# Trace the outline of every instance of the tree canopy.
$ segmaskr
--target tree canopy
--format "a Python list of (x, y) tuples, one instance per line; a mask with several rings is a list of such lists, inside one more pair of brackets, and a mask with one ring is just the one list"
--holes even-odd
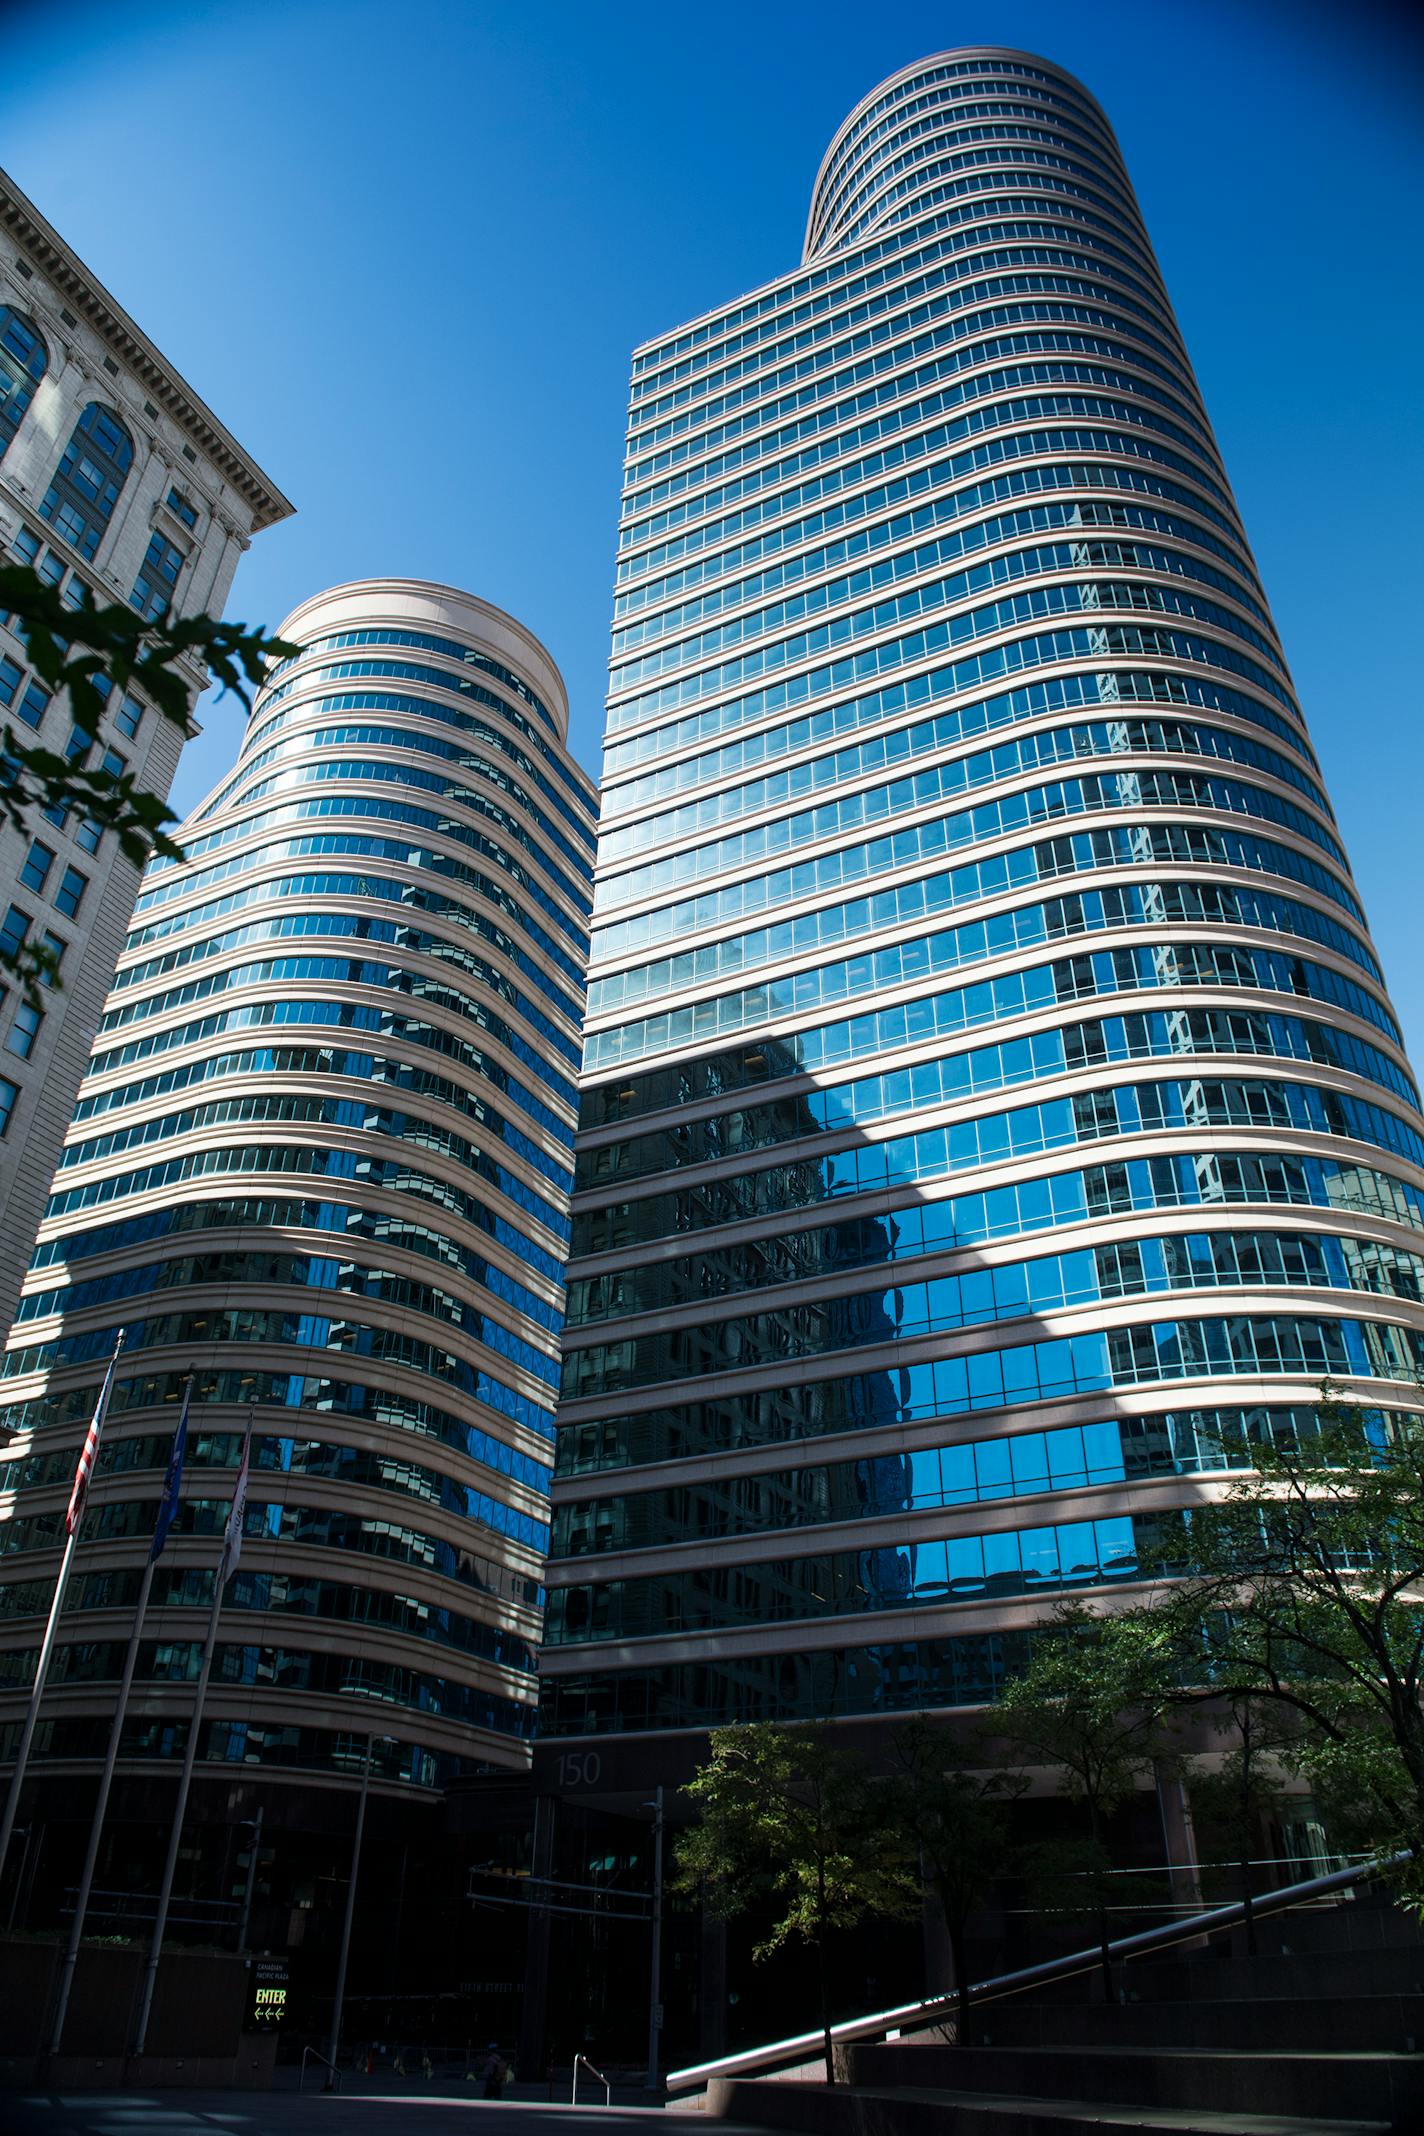
[(1087, 1829), (1079, 1840), (1040, 1850), (1043, 1883), (1082, 1890), (1085, 1910), (1095, 1918), (1107, 1995), (1115, 1994), (1109, 1949), (1109, 1884), (1112, 1866), (1104, 1827), (1111, 1812), (1134, 1791), (1141, 1772), (1159, 1747), (1173, 1680), (1174, 1627), (1145, 1613), (1099, 1615), (1069, 1604), (1035, 1637), (1027, 1670), (1006, 1686), (992, 1718), (994, 1730), (1024, 1761), (1058, 1771), (1064, 1792), (1083, 1808)]
[(916, 1845), (922, 1872), (938, 1900), (950, 1945), (958, 2004), (958, 2043), (970, 2044), (972, 2023), (967, 1954), (969, 1921), (995, 1881), (1012, 1866), (1011, 1807), (1029, 1784), (1024, 1775), (987, 1766), (980, 1737), (956, 1735), (920, 1713), (895, 1739), (896, 1782), (904, 1828)]
[(1250, 1472), (1238, 1473), (1221, 1502), (1194, 1510), (1186, 1527), (1185, 1554), (1150, 1615), (1175, 1641), (1181, 1684), (1201, 1696), (1271, 1702), (1297, 1719), (1288, 1754), (1338, 1824), (1380, 1856), (1408, 1850), (1416, 1863), (1406, 1882), (1417, 1904), (1424, 1897), (1424, 1418), (1395, 1411), (1388, 1419), (1336, 1398), (1326, 1389), (1312, 1429), (1249, 1441)]
[(876, 1781), (862, 1758), (833, 1740), (829, 1728), (755, 1723), (712, 1730), (709, 1759), (686, 1788), (700, 1815), (677, 1845), (675, 1883), (689, 1893), (700, 1891), (712, 1911), (730, 1915), (755, 1904), (765, 1908), (767, 1926), (752, 1955), (763, 1960), (796, 1939), (811, 1945), (817, 1958), (820, 2008), (828, 2081), (835, 2082), (827, 1964), (829, 1938), (871, 1916), (904, 1916), (918, 1911), (920, 1901), (913, 1846), (893, 1791)]

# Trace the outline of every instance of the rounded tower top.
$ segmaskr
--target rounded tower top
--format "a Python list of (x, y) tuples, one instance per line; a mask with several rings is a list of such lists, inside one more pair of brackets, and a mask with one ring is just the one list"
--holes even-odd
[(379, 630), (382, 625), (443, 636), (506, 664), (534, 694), (548, 714), (561, 742), (567, 744), (569, 713), (567, 691), (561, 673), (546, 647), (516, 618), (486, 600), (450, 585), (408, 578), (378, 577), (341, 583), (298, 604), (282, 622), (278, 636), (301, 643), (350, 630)]
[[(896, 183), (911, 160), (922, 159), (941, 122), (952, 119), (955, 106), (975, 98), (984, 80), (998, 78), (1021, 90), (1028, 101), (1051, 102), (1063, 117), (1076, 117), (1100, 138), (1120, 170), (1121, 157), (1103, 109), (1075, 76), (1051, 61), (1019, 49), (986, 45), (955, 48), (923, 57), (886, 77), (851, 110), (828, 146), (813, 187), (802, 258), (807, 264), (876, 224), (907, 188)], [(897, 151), (916, 144), (908, 157)]]

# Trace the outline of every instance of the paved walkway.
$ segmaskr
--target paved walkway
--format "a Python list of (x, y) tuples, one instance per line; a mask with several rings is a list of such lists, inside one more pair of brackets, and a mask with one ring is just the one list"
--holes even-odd
[[(348, 2079), (348, 2089), (336, 2097), (318, 2093), (156, 2090), (64, 2095), (0, 2093), (0, 2126), (8, 2136), (596, 2136), (652, 2136), (659, 2126), (668, 2131), (696, 2128), (682, 2113), (632, 2107), (590, 2108), (515, 2102), (486, 2103), (455, 2092), (393, 2095), (388, 2091), (360, 2092), (358, 2079)], [(728, 2123), (717, 2123), (719, 2136), (755, 2136)]]

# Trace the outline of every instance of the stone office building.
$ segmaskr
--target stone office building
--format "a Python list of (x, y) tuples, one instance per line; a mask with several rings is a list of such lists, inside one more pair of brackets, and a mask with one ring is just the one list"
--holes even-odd
[[(142, 615), (222, 613), (238, 560), (253, 534), (291, 515), (288, 501), (9, 177), (0, 172), (0, 556), (30, 564), (75, 607), (87, 591), (100, 605), (127, 601)], [(62, 989), (50, 989), (39, 1010), (10, 985), (0, 1001), (0, 1333), (8, 1325), (138, 883), (139, 870), (97, 826), (72, 815), (0, 828), (0, 935), (8, 946), (43, 939), (59, 958)], [(90, 762), (131, 774), (143, 789), (168, 795), (184, 737), (136, 694), (113, 693)], [(60, 754), (70, 746), (73, 723), (65, 703), (52, 701), (34, 677), (12, 619), (0, 614), (0, 721)], [(206, 682), (202, 669), (188, 662), (183, 676), (194, 701)]]

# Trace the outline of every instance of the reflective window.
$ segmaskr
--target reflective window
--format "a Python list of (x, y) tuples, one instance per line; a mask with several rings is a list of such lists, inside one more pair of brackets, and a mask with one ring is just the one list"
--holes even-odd
[[(95, 1208), (154, 1189), (230, 1174), (310, 1175), (318, 1178), (364, 1180), (377, 1187), (412, 1192), (430, 1203), (476, 1223), (486, 1194), (470, 1194), (446, 1181), (404, 1163), (361, 1155), (348, 1149), (244, 1142), (187, 1154), (52, 1193), (45, 1213), (58, 1216)], [(556, 1242), (567, 1238), (567, 1220), (554, 1203), (535, 1193), (520, 1177), (484, 1157), (478, 1170), (514, 1206), (542, 1224)]]
[[(16, 699), (13, 692), (19, 680), (19, 673), (10, 661), (0, 661), (0, 694), (6, 703), (11, 705), (18, 719), (34, 729), (39, 730), (51, 702), (51, 694), (32, 678)], [(5, 694), (7, 686), (10, 694)]]
[[(845, 1520), (881, 1519), (928, 1508), (953, 1507), (1065, 1489), (1086, 1489), (1159, 1476), (1228, 1472), (1249, 1467), (1255, 1444), (1292, 1443), (1319, 1430), (1313, 1407), (1266, 1407), (1172, 1411), (1063, 1427), (868, 1453), (859, 1459), (729, 1475), (724, 1470), (672, 1488), (640, 1488), (636, 1475), (598, 1497), (562, 1498), (555, 1515), (555, 1555), (565, 1557), (619, 1550), (633, 1544), (658, 1546)], [(568, 1478), (635, 1464), (648, 1435), (633, 1416), (598, 1424), (565, 1426), (560, 1433), (558, 1474)], [(683, 1445), (690, 1449), (697, 1405), (687, 1405)], [(706, 1453), (727, 1451), (728, 1438), (712, 1436), (701, 1448)], [(706, 1405), (709, 1416), (718, 1417), (720, 1405)]]
[(156, 531), (152, 536), (130, 596), (130, 604), (146, 620), (158, 620), (171, 605), (185, 558), (180, 550)]
[[(461, 1330), (546, 1383), (556, 1384), (559, 1370), (552, 1354), (509, 1330), (500, 1320), (479, 1310), (477, 1304), (443, 1285), (418, 1281), (391, 1270), (326, 1255), (265, 1251), (245, 1254), (233, 1251), (186, 1256), (125, 1269), (120, 1275), (79, 1283), (66, 1290), (30, 1292), (17, 1314), (17, 1324), (60, 1310), (68, 1311), (167, 1290), (235, 1284), (289, 1285), (350, 1294), (400, 1307), (404, 1313), (431, 1317)], [(551, 1334), (557, 1331), (558, 1317), (548, 1308), (539, 1309), (527, 1290), (506, 1278), (495, 1294), (544, 1321)], [(481, 1258), (465, 1254), (456, 1265), (458, 1273), (482, 1288), (487, 1265)], [(29, 1034), (31, 1044), (40, 1019), (35, 1014)], [(11, 1050), (28, 1054), (29, 1047), (12, 1046)]]
[[(736, 786), (723, 787), (713, 796), (661, 812), (643, 807), (624, 825), (616, 787), (610, 793), (602, 851), (605, 863), (650, 848), (656, 851), (746, 815), (762, 818), (750, 829), (671, 852), (601, 880), (597, 899), (599, 955), (616, 954), (618, 937), (608, 924), (616, 908), (730, 869), (752, 867), (838, 832), (854, 830), (1010, 777), (1083, 758), (1140, 755), (1196, 756), (1253, 765), (1294, 786), (1328, 816), (1323, 790), (1281, 752), (1254, 739), (1200, 721), (1138, 717), (1081, 722), (1037, 732), (912, 772), (915, 762), (956, 738), (958, 715), (945, 714)], [(833, 790), (887, 766), (901, 768), (895, 782), (839, 795)], [(831, 791), (816, 807), (790, 812), (789, 804)], [(661, 773), (624, 789), (666, 784)]]
[(700, 1377), (732, 1366), (749, 1367), (1034, 1315), (1054, 1314), (1090, 1302), (1193, 1288), (1316, 1288), (1379, 1291), (1413, 1300), (1424, 1298), (1424, 1257), (1369, 1241), (1313, 1234), (1215, 1231), (1113, 1241), (1108, 1245), (912, 1282), (899, 1281), (893, 1289), (843, 1289), (833, 1301), (770, 1305), (756, 1313), (648, 1329), (646, 1322), (619, 1339), (579, 1345), (574, 1327), (564, 1356), (563, 1393), (572, 1400), (661, 1381)]
[[(74, 1115), (76, 1122), (98, 1118), (137, 1099), (188, 1089), (204, 1081), (248, 1073), (255, 1068), (286, 1068), (330, 1078), (348, 1077), (382, 1086), (385, 1094), (407, 1093), (416, 1099), (454, 1107), (484, 1131), (485, 1137), (503, 1142), (562, 1184), (568, 1178), (568, 1164), (531, 1138), (480, 1090), (469, 1091), (459, 1082), (432, 1069), (369, 1051), (287, 1047), (227, 1049), (172, 1070), (80, 1097)], [(495, 1056), (461, 1044), (448, 1035), (411, 1021), (394, 1033), (418, 1045), (425, 1043), (511, 1097), (565, 1149), (573, 1139), (567, 1120), (523, 1089)], [(177, 1045), (207, 1031), (188, 1025), (175, 1036)], [(105, 1057), (110, 1068), (123, 1064), (115, 1055)]]
[(6, 1050), (22, 1059), (29, 1059), (43, 1019), (41, 1010), (23, 1001), (16, 1008), (5, 1041)]
[[(919, 1194), (908, 1203), (829, 1225), (783, 1227), (730, 1245), (704, 1241), (696, 1253), (651, 1259), (609, 1272), (573, 1275), (568, 1284), (568, 1317), (571, 1330), (626, 1314), (668, 1309), (788, 1282), (883, 1265), (1132, 1211), (1251, 1204), (1311, 1206), (1378, 1217), (1424, 1232), (1424, 1191), (1372, 1167), (1292, 1153), (1199, 1150), (1176, 1156), (1136, 1157), (933, 1200)], [(657, 1195), (580, 1210), (574, 1221), (573, 1253), (584, 1256), (714, 1226), (738, 1208), (734, 1191), (698, 1189), (685, 1195)]]
[[(250, 1400), (255, 1390), (265, 1410), (294, 1411), (293, 1431), (325, 1430), (333, 1417), (350, 1417), (371, 1425), (384, 1422), (418, 1441), (445, 1444), (503, 1476), (541, 1492), (548, 1491), (548, 1463), (512, 1447), (506, 1438), (393, 1387), (310, 1374), (295, 1375), (250, 1367), (245, 1361), (234, 1367), (201, 1369), (194, 1387), (195, 1402), (231, 1405)], [(99, 1393), (99, 1380), (0, 1407), (0, 1427), (12, 1433), (44, 1427), (73, 1426), (82, 1435)], [(146, 1372), (115, 1384), (112, 1406), (114, 1416), (155, 1408), (170, 1424), (187, 1389), (186, 1373)], [(145, 1466), (164, 1469), (172, 1436), (167, 1430), (136, 1442), (105, 1440), (99, 1472)], [(199, 1435), (190, 1442), (190, 1459), (234, 1467), (241, 1450), (238, 1435)], [(291, 1437), (260, 1443), (254, 1460), (278, 1468), (298, 1460)], [(22, 1473), (21, 1482), (50, 1483), (61, 1479), (66, 1458), (72, 1475), (73, 1458), (60, 1454), (53, 1469)], [(190, 1204), (152, 1212), (132, 1222), (160, 1226)], [(341, 1457), (327, 1437), (315, 1443), (323, 1460)]]
[[(414, 648), (435, 652), (462, 665), (486, 673), (533, 707), (551, 728), (558, 728), (553, 715), (523, 679), (487, 654), (463, 643), (435, 635), (383, 625), (378, 628), (362, 628), (340, 632), (308, 643), (300, 654), (288, 658), (271, 671), (274, 678), (320, 655), (349, 648), (375, 645)], [(455, 678), (443, 679), (446, 687)]]
[[(552, 1407), (453, 1352), (404, 1331), (361, 1325), (352, 1328), (342, 1316), (293, 1309), (288, 1311), (235, 1307), (215, 1311), (169, 1312), (126, 1323), (126, 1352), (169, 1344), (218, 1343), (284, 1344), (318, 1353), (331, 1348), (351, 1357), (408, 1369), (458, 1390), (546, 1439), (553, 1439)], [(0, 1375), (7, 1379), (110, 1356), (118, 1328), (112, 1325), (22, 1348), (14, 1346), (6, 1353)]]
[[(1201, 1131), (1214, 1126), (1301, 1127), (1311, 1132), (1352, 1135), (1424, 1162), (1424, 1134), (1396, 1113), (1336, 1090), (1296, 1081), (1278, 1082), (1215, 1075), (1184, 1082), (1168, 1080), (1092, 1088), (1009, 1111), (985, 1113), (888, 1140), (858, 1141), (780, 1171), (780, 1184), (807, 1202), (949, 1175), (994, 1160), (1159, 1128)], [(703, 1116), (683, 1126), (596, 1145), (578, 1153), (577, 1186), (582, 1189), (729, 1157), (708, 1193), (750, 1181), (749, 1196), (771, 1195), (762, 1214), (779, 1205), (777, 1174), (749, 1169), (757, 1152), (780, 1143), (827, 1134), (843, 1138), (848, 1127), (912, 1110), (973, 1087), (975, 1070), (948, 1062), (919, 1063), (915, 1071), (890, 1073), (725, 1115)], [(1049, 1046), (1035, 1057), (1033, 1039), (1022, 1057), (984, 1048), (979, 1060), (989, 1082), (1006, 1064), (1063, 1061), (1049, 1034)], [(1352, 1058), (1346, 1033), (1334, 1033), (1342, 1064)]]
[(0, 456), (4, 453), (14, 436), (33, 396), (34, 388), (46, 373), (48, 353), (39, 331), (27, 316), (8, 305), (0, 305)]
[(116, 414), (96, 401), (84, 409), (40, 507), (41, 514), (82, 556), (92, 559), (111, 518), (134, 457), (133, 439)]
[[(920, 1424), (979, 1410), (1019, 1409), (1020, 1404), (1221, 1374), (1247, 1379), (1286, 1371), (1307, 1381), (1301, 1400), (1309, 1402), (1322, 1379), (1349, 1373), (1415, 1380), (1414, 1357), (1424, 1357), (1424, 1336), (1390, 1323), (1253, 1314), (1226, 1318), (1172, 1321), (1138, 1329), (1113, 1325), (1060, 1339), (913, 1362), (730, 1394), (711, 1391), (670, 1407), (646, 1409), (636, 1418), (609, 1419), (605, 1403), (594, 1409), (593, 1426), (604, 1433), (603, 1466), (707, 1450), (711, 1445), (745, 1446)], [(581, 1432), (587, 1420), (574, 1413), (564, 1416), (563, 1427)]]
[(0, 925), (0, 952), (11, 959), (17, 957), (24, 943), (30, 924), (30, 915), (13, 904), (8, 907), (4, 921)]
[(19, 872), (19, 881), (39, 896), (43, 894), (46, 881), (55, 858), (55, 851), (38, 840), (33, 840)]
[(553, 1647), (588, 1640), (693, 1631), (1063, 1591), (1139, 1579), (1171, 1544), (1176, 1515), (1154, 1521), (1117, 1518), (1018, 1530), (1000, 1530), (821, 1556), (727, 1563), (721, 1553), (690, 1570), (576, 1586), (554, 1586), (549, 1593), (545, 1638)]
[(70, 918), (76, 917), (88, 886), (88, 878), (78, 869), (71, 865), (66, 867), (53, 900), (56, 907), (61, 913)]

